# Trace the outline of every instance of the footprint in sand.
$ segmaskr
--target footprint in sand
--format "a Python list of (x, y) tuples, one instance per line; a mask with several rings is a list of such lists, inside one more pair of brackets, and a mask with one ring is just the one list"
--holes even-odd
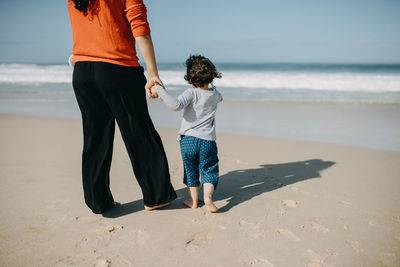
[(217, 228), (221, 230), (226, 230), (226, 227), (222, 225), (216, 225)]
[[(63, 258), (59, 259), (53, 264), (51, 266), (57, 267), (72, 266), (110, 266), (108, 265), (95, 265), (102, 256), (98, 252), (94, 251), (93, 252), (87, 253), (79, 253), (75, 254), (72, 256), (67, 256)], [(111, 263), (111, 261), (108, 262)]]
[(243, 218), (240, 218), (239, 221), (239, 225), (243, 227), (245, 227), (250, 230), (248, 231), (247, 232), (248, 236), (252, 238), (258, 238), (262, 236), (264, 234), (265, 230), (260, 226), (260, 222), (258, 223), (253, 223), (245, 221)]
[(134, 240), (135, 243), (139, 245), (144, 245), (147, 241), (149, 239), (149, 235), (147, 231), (148, 230), (143, 229), (139, 229), (139, 230), (132, 231), (129, 235), (131, 236), (130, 240)]
[(123, 226), (119, 225), (114, 225), (110, 227), (109, 227), (105, 230), (104, 231), (104, 232), (108, 232), (112, 233), (110, 232), (115, 232), (124, 228)]
[(199, 249), (201, 247), (210, 243), (212, 239), (212, 237), (206, 232), (200, 232), (202, 233), (197, 233), (192, 236), (185, 244), (185, 250), (191, 251), (195, 251)]
[(66, 205), (70, 202), (70, 198), (62, 198), (64, 199), (59, 199), (52, 202), (51, 204), (47, 205), (47, 208), (50, 209), (58, 208), (62, 207)]
[(310, 249), (309, 249), (303, 253), (303, 256), (307, 258), (311, 263), (307, 264), (307, 267), (316, 266), (322, 266), (324, 259), (324, 258), (312, 250)]
[(400, 241), (400, 234), (396, 234), (395, 237), (395, 238), (399, 243)]
[(324, 233), (330, 232), (329, 231), (329, 229), (321, 224), (320, 223), (319, 221), (314, 221), (311, 223), (312, 229), (313, 230), (317, 232)]
[(352, 203), (347, 201), (341, 200), (340, 203), (347, 206), (351, 206), (352, 204)]
[(284, 216), (286, 213), (286, 209), (282, 208), (278, 211), (278, 213), (280, 216)]
[(400, 223), (400, 213), (396, 213), (392, 214), (392, 219), (398, 223)]
[(258, 228), (257, 224), (253, 223), (247, 221), (242, 218), (239, 219), (239, 224), (240, 226), (244, 226), (252, 229), (256, 229)]
[(96, 267), (109, 267), (111, 263), (111, 261), (110, 260), (100, 259), (101, 260), (97, 260), (94, 264), (93, 266)]
[(369, 226), (378, 227), (379, 225), (377, 222), (370, 220), (369, 219), (368, 224)]
[(75, 247), (80, 249), (85, 248), (89, 248), (107, 246), (112, 238), (113, 234), (104, 234), (105, 231), (102, 233), (100, 229), (99, 229), (83, 237), (82, 237), (80, 241), (76, 243)]
[(61, 222), (69, 221), (72, 220), (76, 220), (75, 218), (67, 214), (59, 214), (61, 215), (56, 215), (51, 217), (45, 222), (47, 226), (52, 227), (58, 228)]
[(332, 265), (325, 263), (326, 258), (330, 256), (329, 255), (333, 255), (330, 252), (328, 256), (324, 257), (323, 257), (317, 253), (310, 249), (309, 249), (303, 253), (303, 256), (307, 258), (310, 262), (310, 263), (305, 266), (310, 267), (332, 267)]
[(293, 241), (297, 241), (296, 242), (300, 241), (300, 238), (299, 238), (294, 234), (290, 231), (285, 229), (278, 229), (277, 232), (282, 235), (287, 237)]
[(285, 206), (293, 208), (297, 206), (298, 203), (296, 201), (292, 200), (282, 200), (282, 202)]
[(396, 258), (396, 254), (394, 253), (390, 253), (384, 252), (386, 253), (381, 253), (380, 258), (383, 267), (384, 266), (395, 266)]
[(354, 250), (358, 253), (362, 253), (363, 252), (363, 248), (361, 243), (359, 241), (353, 240), (346, 240), (346, 243), (350, 245), (353, 249)]
[(250, 264), (250, 266), (256, 266), (269, 267), (273, 267), (274, 265), (266, 259), (260, 258), (254, 258)]

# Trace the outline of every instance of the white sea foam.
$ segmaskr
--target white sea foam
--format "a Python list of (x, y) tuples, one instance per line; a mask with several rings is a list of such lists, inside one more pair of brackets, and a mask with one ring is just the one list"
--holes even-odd
[[(319, 72), (277, 72), (240, 70), (228, 71), (223, 71), (223, 78), (214, 80), (216, 85), (222, 87), (244, 88), (249, 89), (255, 88), (260, 89), (302, 89), (330, 91), (354, 91), (377, 92), (400, 92), (400, 74), (396, 73), (368, 73), (346, 72), (333, 72), (329, 73)], [(0, 83), (21, 83), (25, 84), (34, 83), (71, 83), (72, 79), (72, 69), (67, 65), (45, 65), (23, 64), (0, 64)], [(184, 78), (184, 71), (173, 71), (166, 70), (160, 71), (160, 75), (165, 84), (173, 89), (188, 85)]]
[(0, 103), (6, 102), (13, 103), (41, 103), (45, 102), (50, 103), (54, 103), (59, 102), (57, 103), (75, 102), (75, 100), (73, 99), (57, 99), (51, 98), (53, 99), (45, 98), (4, 98), (0, 98)]
[[(354, 91), (377, 92), (400, 92), (400, 74), (376, 74), (354, 73), (338, 73), (282, 72), (242, 71), (224, 71), (222, 79), (215, 79), (215, 85), (222, 87), (228, 87), (253, 89), (302, 89), (330, 91)], [(177, 71), (161, 71), (160, 75), (166, 85), (179, 86), (187, 85), (187, 83), (183, 78), (185, 72)]]
[(71, 83), (72, 77), (72, 70), (69, 66), (65, 65), (48, 65), (22, 64), (0, 64), (0, 83), (21, 83), (25, 84), (28, 83)]

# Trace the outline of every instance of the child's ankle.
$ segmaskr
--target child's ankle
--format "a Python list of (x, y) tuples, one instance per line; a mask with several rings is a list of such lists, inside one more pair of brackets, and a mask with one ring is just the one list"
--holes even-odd
[(190, 208), (194, 209), (198, 208), (198, 204), (197, 201), (193, 201), (191, 198), (190, 200), (186, 200), (182, 203), (185, 203), (183, 204)]
[(192, 204), (197, 206), (198, 204), (198, 199), (194, 200), (195, 199), (190, 198), (190, 201)]
[(204, 202), (205, 204), (209, 204), (213, 203), (212, 198), (210, 197), (204, 197)]

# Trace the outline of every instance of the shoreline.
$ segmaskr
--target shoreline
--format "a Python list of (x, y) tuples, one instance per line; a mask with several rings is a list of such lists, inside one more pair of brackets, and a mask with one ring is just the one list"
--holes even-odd
[[(246, 101), (225, 100), (219, 105), (216, 117), (217, 133), (229, 133), (250, 136), (255, 136), (296, 140), (314, 141), (394, 151), (400, 151), (400, 104), (354, 103), (322, 103)], [(29, 115), (54, 118), (67, 118), (80, 119), (80, 111), (74, 98), (67, 102), (0, 102), (0, 114)], [(181, 112), (170, 111), (160, 100), (149, 100), (148, 105), (151, 118), (157, 127), (180, 128)]]
[[(218, 107), (216, 119), (217, 134), (221, 132), (251, 136), (256, 136), (272, 138), (280, 138), (289, 140), (310, 141), (315, 141), (327, 143), (396, 151), (400, 151), (400, 105), (394, 104), (375, 104), (313, 103), (273, 102), (237, 101), (224, 100)], [(180, 113), (170, 111), (159, 101), (151, 101), (149, 108), (151, 116), (156, 125), (180, 128)]]
[[(400, 151), (400, 105), (394, 104), (329, 103), (258, 102), (254, 101), (238, 101), (224, 100), (218, 108), (216, 119), (217, 133), (226, 133), (273, 138), (280, 138), (289, 140), (312, 141), (350, 146), (371, 148), (392, 151)], [(12, 103), (0, 105), (0, 114), (7, 114), (21, 116), (29, 114), (40, 117), (80, 119), (80, 113), (76, 102), (73, 98), (70, 102), (60, 103), (45, 102), (35, 103)], [(161, 100), (150, 100), (148, 104), (150, 114), (155, 126), (179, 129), (181, 120), (181, 112), (174, 112), (165, 107)]]
[[(364, 146), (360, 145), (341, 143), (325, 141), (303, 139), (283, 138), (272, 136), (259, 135), (255, 134), (238, 133), (226, 132), (217, 130), (217, 143), (218, 141), (218, 135), (242, 137), (243, 138), (253, 138), (268, 139), (272, 141), (283, 142), (290, 142), (309, 143), (309, 144), (334, 146), (346, 148), (377, 151), (399, 154), (400, 150), (395, 150)], [(0, 113), (0, 118), (4, 118), (13, 119), (11, 118), (30, 120), (30, 119), (57, 120), (69, 121), (74, 122), (78, 121), (81, 122), (81, 118), (59, 117), (58, 116), (52, 117), (47, 117), (39, 115), (14, 114), (6, 113)], [(155, 125), (156, 131), (162, 131), (175, 132), (178, 137), (179, 125), (176, 127)], [(119, 130), (116, 122), (116, 134), (119, 134)], [(293, 104), (292, 102), (287, 104)]]

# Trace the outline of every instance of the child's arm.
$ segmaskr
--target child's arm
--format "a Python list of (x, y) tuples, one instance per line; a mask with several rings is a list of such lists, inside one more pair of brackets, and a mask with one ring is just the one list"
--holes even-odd
[(176, 98), (170, 95), (163, 87), (156, 85), (152, 87), (151, 91), (157, 93), (166, 105), (166, 106), (175, 111), (178, 111), (190, 104), (193, 98), (193, 94), (191, 90), (187, 90), (185, 91)]
[(221, 93), (215, 88), (216, 89), (214, 89), (216, 93), (218, 98), (218, 102), (222, 102), (223, 101), (223, 97)]
[(74, 68), (75, 62), (74, 61), (74, 57), (75, 56), (71, 55), (68, 60), (68, 62), (71, 68)]

